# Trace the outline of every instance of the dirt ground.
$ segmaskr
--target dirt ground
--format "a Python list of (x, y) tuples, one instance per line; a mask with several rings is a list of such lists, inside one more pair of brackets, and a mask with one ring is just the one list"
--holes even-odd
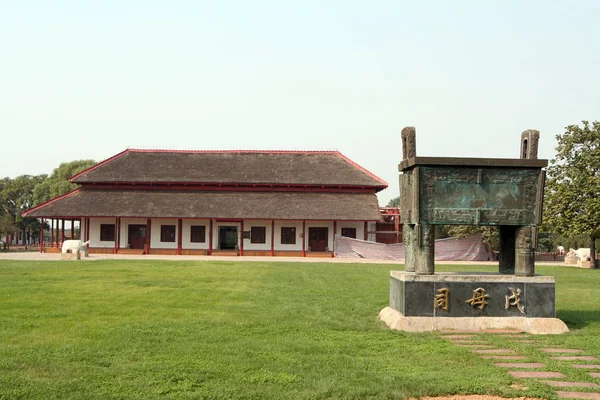
[[(496, 396), (482, 395), (453, 395), (455, 396), (429, 397), (423, 397), (418, 400), (508, 400), (508, 399)], [(511, 400), (544, 400), (542, 399), (522, 397), (518, 397)], [(415, 400), (414, 398), (409, 400)]]

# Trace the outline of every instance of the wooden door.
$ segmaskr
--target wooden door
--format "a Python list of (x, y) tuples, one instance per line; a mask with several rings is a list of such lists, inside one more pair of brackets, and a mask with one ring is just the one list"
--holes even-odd
[(128, 243), (130, 249), (144, 249), (146, 243), (147, 225), (128, 225)]
[(309, 227), (309, 239), (308, 244), (310, 251), (315, 252), (322, 252), (327, 251), (328, 243), (328, 227)]

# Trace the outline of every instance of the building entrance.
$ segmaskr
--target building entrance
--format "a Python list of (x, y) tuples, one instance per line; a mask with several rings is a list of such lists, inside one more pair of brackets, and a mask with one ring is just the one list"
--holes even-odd
[(238, 243), (238, 230), (237, 226), (219, 226), (219, 250), (233, 250), (237, 249)]

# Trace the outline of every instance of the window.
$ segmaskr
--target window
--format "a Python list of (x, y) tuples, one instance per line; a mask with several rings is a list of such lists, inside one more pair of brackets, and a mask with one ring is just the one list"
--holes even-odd
[(100, 241), (114, 241), (115, 239), (115, 224), (101, 224), (100, 227)]
[(266, 227), (251, 227), (251, 243), (266, 243)]
[(351, 238), (356, 239), (356, 228), (341, 228), (341, 236)]
[(175, 242), (175, 229), (176, 229), (175, 225), (161, 225), (161, 242)]
[(190, 242), (193, 243), (204, 243), (205, 241), (205, 226), (191, 226), (191, 233)]
[(296, 244), (296, 228), (294, 227), (282, 227), (281, 230), (281, 244)]

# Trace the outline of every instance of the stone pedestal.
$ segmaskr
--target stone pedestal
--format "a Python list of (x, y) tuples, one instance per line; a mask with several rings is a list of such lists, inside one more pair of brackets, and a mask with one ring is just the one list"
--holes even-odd
[(80, 260), (81, 258), (80, 252), (75, 252), (77, 253), (61, 253), (61, 260), (73, 261), (74, 260)]
[(379, 315), (391, 328), (412, 331), (424, 331), (440, 329), (471, 329), (476, 330), (503, 327), (523, 330), (534, 333), (561, 333), (569, 331), (566, 325), (555, 317), (555, 277), (545, 276), (519, 276), (487, 273), (443, 273), (432, 275), (421, 275), (414, 273), (399, 271), (391, 271), (390, 300), (390, 308)]
[(566, 256), (564, 262), (565, 264), (574, 265), (578, 264), (579, 258), (576, 256)]
[(593, 262), (590, 260), (578, 260), (577, 265), (578, 267), (583, 268), (595, 268), (594, 262)]

